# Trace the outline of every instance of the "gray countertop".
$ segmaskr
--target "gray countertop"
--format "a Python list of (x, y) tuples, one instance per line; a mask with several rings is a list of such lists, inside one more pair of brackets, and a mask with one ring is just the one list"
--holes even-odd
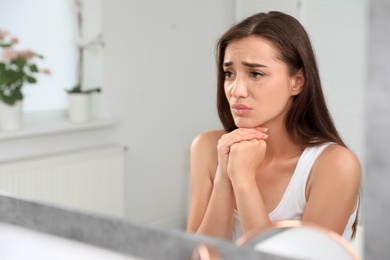
[(231, 243), (203, 236), (195, 235), (182, 232), (162, 230), (138, 224), (122, 219), (118, 219), (74, 210), (57, 206), (45, 204), (9, 196), (7, 195), (0, 195), (0, 222), (11, 224), (21, 227), (85, 243), (103, 248), (127, 255), (144, 259), (191, 259), (192, 252), (200, 244), (212, 245), (218, 252), (222, 259), (287, 259), (255, 251), (248, 248), (239, 247)]

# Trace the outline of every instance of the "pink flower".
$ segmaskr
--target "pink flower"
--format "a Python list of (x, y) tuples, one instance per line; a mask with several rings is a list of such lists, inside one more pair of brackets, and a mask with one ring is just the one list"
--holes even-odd
[(19, 51), (18, 54), (18, 56), (22, 58), (26, 61), (30, 60), (34, 55), (35, 53), (31, 50), (22, 50), (24, 51)]
[(10, 48), (6, 48), (3, 53), (2, 58), (5, 62), (8, 62), (15, 58), (16, 58), (17, 54), (18, 53), (16, 53), (12, 50)]
[(47, 75), (51, 75), (51, 73), (52, 73), (50, 69), (41, 69), (41, 71), (42, 73)]
[(4, 30), (0, 30), (0, 40), (4, 40), (5, 38), (9, 33), (9, 32)]
[(19, 39), (16, 37), (12, 37), (11, 40), (12, 43), (15, 44), (19, 43)]

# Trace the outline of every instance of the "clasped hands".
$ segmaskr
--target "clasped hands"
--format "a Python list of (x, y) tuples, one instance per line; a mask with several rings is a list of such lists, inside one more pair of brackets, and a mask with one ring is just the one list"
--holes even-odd
[(266, 144), (265, 140), (268, 136), (266, 133), (268, 129), (266, 128), (259, 127), (255, 128), (239, 128), (229, 133), (223, 135), (218, 142), (218, 152), (219, 168), (220, 172), (217, 177), (218, 181), (237, 183), (241, 184), (255, 181), (257, 172), (265, 156), (266, 148)]

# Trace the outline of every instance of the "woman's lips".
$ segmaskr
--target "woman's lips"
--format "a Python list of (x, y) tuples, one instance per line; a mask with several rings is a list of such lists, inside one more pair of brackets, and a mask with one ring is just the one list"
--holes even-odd
[(240, 116), (249, 114), (252, 110), (253, 109), (243, 104), (233, 104), (232, 107), (232, 111), (235, 115), (239, 115)]

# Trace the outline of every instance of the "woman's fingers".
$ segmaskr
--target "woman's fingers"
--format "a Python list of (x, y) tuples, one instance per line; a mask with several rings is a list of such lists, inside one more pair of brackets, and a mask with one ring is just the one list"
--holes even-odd
[(233, 131), (222, 136), (219, 144), (224, 144), (230, 146), (231, 144), (243, 141), (246, 141), (254, 139), (265, 139), (269, 136), (266, 134), (267, 128), (259, 128), (253, 129), (245, 128), (241, 128)]
[(217, 148), (218, 150), (218, 161), (220, 166), (220, 170), (222, 173), (220, 178), (227, 177), (227, 172), (228, 160), (231, 149), (236, 144), (244, 143), (250, 141), (250, 142), (255, 141), (255, 143), (259, 141), (263, 141), (269, 136), (265, 132), (268, 130), (265, 128), (240, 128), (233, 131), (222, 136), (218, 142)]
[(266, 133), (268, 130), (268, 128), (264, 127), (256, 127), (255, 129), (262, 132)]
[(227, 168), (227, 172), (230, 179), (233, 183), (243, 183), (249, 180), (254, 180), (256, 175), (257, 171), (262, 163), (264, 158), (267, 146), (264, 140), (251, 139), (253, 140), (239, 142), (232, 145), (230, 148), (229, 158)]

